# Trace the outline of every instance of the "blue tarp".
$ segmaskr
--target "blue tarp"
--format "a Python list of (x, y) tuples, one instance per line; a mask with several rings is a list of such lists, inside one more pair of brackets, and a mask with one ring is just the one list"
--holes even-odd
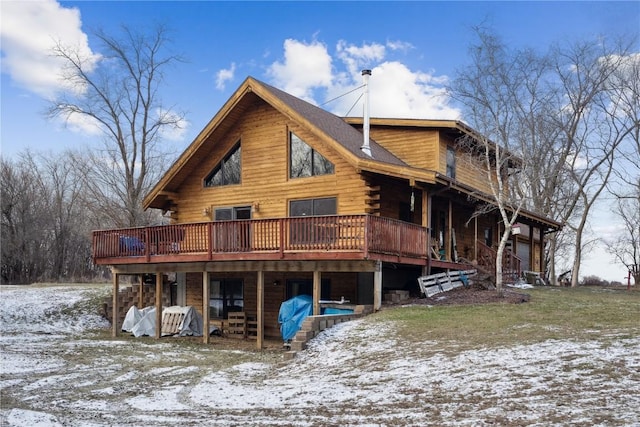
[(355, 313), (353, 309), (338, 308), (328, 307), (324, 309), (322, 314), (327, 315), (346, 314), (350, 314)]
[(283, 302), (280, 308), (278, 319), (283, 340), (286, 341), (293, 339), (306, 317), (312, 314), (313, 306), (313, 300), (311, 296), (305, 295), (300, 295)]

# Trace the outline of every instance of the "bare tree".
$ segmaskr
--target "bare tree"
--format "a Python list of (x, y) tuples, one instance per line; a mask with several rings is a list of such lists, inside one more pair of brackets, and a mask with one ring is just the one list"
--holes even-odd
[(148, 224), (153, 218), (142, 210), (142, 199), (159, 177), (166, 165), (170, 151), (161, 146), (162, 132), (181, 127), (183, 116), (162, 105), (159, 90), (163, 82), (165, 69), (180, 60), (178, 56), (165, 52), (168, 44), (167, 31), (164, 27), (158, 27), (147, 35), (124, 26), (121, 39), (98, 31), (95, 35), (102, 46), (99, 59), (82, 57), (76, 48), (58, 44), (53, 53), (67, 64), (65, 78), (72, 83), (75, 90), (65, 92), (54, 100), (48, 113), (53, 117), (62, 117), (66, 120), (92, 127), (103, 134), (103, 145), (101, 150), (92, 152), (88, 159), (91, 167), (87, 170), (87, 183), (92, 186), (92, 193), (95, 197), (94, 204), (107, 212), (112, 223), (103, 226), (135, 226)]
[(611, 109), (611, 122), (619, 128), (631, 128), (625, 140), (619, 147), (619, 154), (617, 164), (613, 171), (615, 176), (610, 186), (610, 193), (617, 199), (617, 206), (613, 212), (622, 220), (622, 226), (615, 238), (606, 241), (608, 250), (616, 259), (620, 263), (625, 266), (633, 277), (636, 285), (640, 284), (640, 52), (627, 57), (622, 65), (609, 81), (609, 90), (618, 101), (616, 105), (617, 109)]
[(1, 180), (2, 230), (1, 238), (2, 260), (2, 283), (29, 283), (45, 280), (69, 280), (92, 278), (98, 271), (91, 263), (90, 227), (86, 219), (86, 210), (81, 197), (87, 192), (83, 185), (84, 179), (76, 170), (68, 152), (57, 155), (47, 154), (36, 154), (26, 151), (20, 155), (17, 161), (2, 160)]
[[(633, 132), (633, 124), (616, 106), (620, 102), (611, 87), (622, 84), (616, 77), (628, 54), (628, 48), (621, 44), (610, 47), (605, 44), (581, 43), (551, 49), (549, 53), (540, 54), (527, 49), (510, 51), (497, 36), (478, 27), (478, 44), (471, 48), (471, 65), (460, 71), (452, 86), (452, 93), (465, 107), (465, 117), (475, 127), (508, 152), (516, 153), (522, 160), (517, 180), (510, 180), (507, 188), (515, 191), (506, 205), (513, 214), (522, 206), (550, 217), (564, 225), (564, 232), (551, 236), (547, 254), (551, 279), (555, 279), (555, 261), (557, 253), (566, 251), (564, 245), (571, 245), (572, 285), (576, 286), (585, 243), (583, 236), (594, 204), (606, 186), (612, 171), (616, 148)], [(492, 195), (498, 205), (503, 204), (496, 193)], [(502, 216), (507, 225), (510, 218)]]
[(502, 259), (512, 228), (525, 204), (525, 196), (528, 192), (526, 180), (514, 179), (515, 172), (523, 173), (528, 164), (520, 158), (524, 152), (523, 139), (518, 134), (519, 123), (518, 118), (519, 111), (513, 107), (521, 92), (528, 90), (523, 84), (527, 68), (508, 55), (506, 48), (498, 38), (482, 30), (478, 30), (479, 44), (470, 48), (471, 65), (459, 73), (452, 86), (452, 95), (464, 105), (467, 118), (480, 134), (461, 142), (466, 145), (470, 153), (480, 154), (481, 162), (470, 160), (469, 164), (478, 164), (486, 175), (491, 193), (491, 202), (481, 207), (476, 214), (497, 210), (504, 227), (497, 247), (495, 276), (497, 293), (502, 294), (503, 276)]
[[(596, 202), (605, 189), (613, 172), (615, 156), (619, 146), (634, 133), (637, 122), (622, 111), (618, 92), (620, 72), (629, 54), (629, 46), (620, 43), (610, 47), (604, 40), (599, 43), (582, 42), (564, 47), (555, 47), (552, 52), (554, 70), (559, 82), (558, 103), (562, 108), (555, 116), (556, 126), (560, 131), (561, 161), (569, 167), (569, 177), (576, 191), (563, 200), (560, 219), (575, 235), (571, 283), (573, 287), (578, 285), (580, 267), (585, 246), (591, 242), (584, 242), (584, 235), (590, 214)], [(626, 80), (623, 85), (631, 83)]]
[(21, 166), (22, 162), (13, 161), (2, 159), (0, 165), (0, 199), (2, 215), (1, 220), (1, 278), (3, 283), (29, 283), (42, 277), (45, 269), (43, 261), (46, 250), (41, 243), (41, 237), (38, 231), (41, 227), (43, 207), (41, 198), (37, 197), (35, 171)]
[(636, 285), (640, 284), (640, 185), (639, 181), (636, 195), (635, 197), (619, 198), (617, 202), (617, 207), (615, 212), (622, 220), (623, 226), (616, 239), (607, 241), (607, 247), (609, 251), (616, 259), (620, 263), (625, 266), (633, 278)]
[(47, 279), (56, 281), (72, 279), (87, 275), (87, 261), (90, 257), (90, 229), (85, 219), (86, 210), (82, 200), (88, 190), (85, 186), (84, 176), (78, 168), (76, 163), (68, 161), (74, 157), (72, 151), (67, 150), (56, 155), (50, 153), (31, 156), (25, 159), (24, 167), (36, 172), (34, 179), (35, 189), (40, 196), (43, 204), (41, 213), (46, 219), (42, 221), (43, 227), (40, 231), (42, 241), (46, 246), (48, 263), (46, 273)]

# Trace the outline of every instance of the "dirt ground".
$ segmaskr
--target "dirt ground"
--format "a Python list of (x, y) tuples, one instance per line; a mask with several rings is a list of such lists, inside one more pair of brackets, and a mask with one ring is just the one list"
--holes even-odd
[(530, 297), (528, 294), (518, 289), (505, 288), (503, 291), (503, 296), (501, 296), (493, 289), (488, 289), (478, 284), (473, 284), (468, 287), (460, 287), (443, 293), (437, 294), (429, 298), (413, 298), (396, 303), (385, 303), (385, 305), (404, 305), (408, 304), (423, 305), (468, 305), (494, 303), (516, 304), (528, 302)]

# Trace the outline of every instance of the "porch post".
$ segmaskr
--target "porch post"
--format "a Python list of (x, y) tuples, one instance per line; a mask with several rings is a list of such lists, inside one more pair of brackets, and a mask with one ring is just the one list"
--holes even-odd
[(477, 262), (478, 260), (478, 244), (477, 246), (478, 238), (478, 218), (476, 215), (474, 218), (474, 258)]
[(257, 272), (257, 339), (257, 348), (261, 350), (263, 348), (264, 336), (264, 271), (261, 270)]
[(452, 254), (452, 249), (451, 245), (452, 241), (452, 202), (449, 198), (448, 208), (447, 229), (447, 234), (445, 244), (446, 261), (453, 261)]
[(119, 274), (112, 271), (113, 288), (112, 305), (112, 337), (117, 337), (118, 333), (119, 301), (118, 297), (119, 289)]
[[(546, 270), (545, 249), (545, 237), (544, 228), (540, 226), (539, 245), (539, 254), (540, 260), (539, 269), (543, 280), (546, 279), (545, 274)], [(551, 281), (549, 284), (553, 284)]]
[(138, 305), (138, 309), (140, 309), (144, 308), (143, 289), (144, 291), (144, 275), (140, 273), (139, 278), (139, 285), (140, 287), (139, 292)]
[(210, 290), (209, 271), (202, 271), (202, 300), (203, 330), (203, 344), (210, 344), (209, 329), (209, 316), (210, 318), (209, 309)]
[(422, 189), (422, 225), (427, 228), (426, 249), (426, 266), (423, 267), (422, 272), (423, 275), (430, 275), (432, 242), (431, 241), (431, 217), (430, 213), (431, 199), (426, 189)]
[(529, 225), (529, 270), (531, 271), (535, 271), (535, 252), (534, 235), (533, 230), (534, 232), (534, 225), (530, 224), (532, 225)]
[(381, 309), (382, 297), (382, 262), (377, 260), (374, 275), (374, 311)]
[(321, 272), (316, 269), (313, 273), (313, 314), (314, 316), (322, 314), (320, 312), (321, 285)]
[(157, 271), (156, 276), (155, 304), (156, 308), (156, 321), (155, 338), (158, 339), (161, 337), (162, 321), (162, 296), (163, 274)]

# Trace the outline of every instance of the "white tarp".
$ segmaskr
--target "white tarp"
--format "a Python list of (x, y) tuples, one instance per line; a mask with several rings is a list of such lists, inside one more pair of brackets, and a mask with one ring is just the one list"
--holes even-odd
[(153, 310), (155, 315), (155, 307), (151, 306), (139, 309), (135, 306), (131, 306), (126, 315), (122, 325), (122, 330), (128, 332), (132, 332), (134, 327), (136, 326), (149, 311)]
[[(135, 337), (146, 336), (155, 336), (156, 320), (155, 307), (151, 306), (139, 310), (136, 306), (132, 306), (126, 314), (122, 327), (122, 331), (131, 332)], [(163, 309), (163, 316), (174, 313), (183, 314), (183, 318), (178, 328), (180, 332), (176, 335), (183, 336), (191, 335), (194, 336), (202, 336), (203, 330), (203, 323), (202, 316), (191, 306), (182, 307), (180, 306), (174, 306)]]

